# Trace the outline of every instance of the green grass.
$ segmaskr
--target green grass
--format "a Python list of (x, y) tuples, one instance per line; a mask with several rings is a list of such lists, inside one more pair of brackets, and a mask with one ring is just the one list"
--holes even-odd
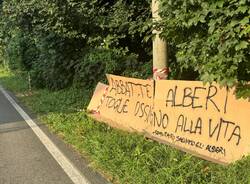
[(60, 136), (68, 143), (90, 160), (92, 167), (104, 173), (107, 178), (114, 183), (143, 184), (163, 184), (167, 183), (174, 184), (189, 184), (193, 183), (200, 184), (250, 184), (250, 156), (234, 164), (227, 166), (223, 166), (200, 159), (162, 144), (146, 139), (140, 135), (128, 133), (111, 128), (104, 124), (96, 122), (89, 118), (83, 110), (89, 102), (91, 92), (84, 89), (76, 89), (72, 88), (54, 92), (45, 89), (41, 90), (35, 89), (29, 92), (26, 77), (22, 74), (14, 74), (3, 69), (0, 69), (0, 81), (3, 86), (17, 94), (20, 100), (34, 112), (46, 123), (51, 130)]

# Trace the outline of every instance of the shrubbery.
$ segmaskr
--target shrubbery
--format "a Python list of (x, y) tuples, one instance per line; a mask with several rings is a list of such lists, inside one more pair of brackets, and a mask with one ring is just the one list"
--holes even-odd
[(216, 81), (223, 85), (232, 86), (240, 82), (244, 83), (250, 79), (250, 10), (250, 1), (246, 0), (214, 0), (210, 1), (198, 0), (187, 1), (179, 0), (161, 0), (162, 4), (161, 13), (163, 20), (160, 25), (163, 30), (162, 36), (167, 38), (168, 42), (175, 51), (171, 53), (175, 55), (179, 68), (184, 69), (190, 68), (199, 73), (199, 79), (208, 82)]
[[(10, 69), (30, 71), (32, 75), (33, 86), (55, 89), (61, 89), (72, 85), (92, 87), (97, 82), (104, 79), (105, 73), (110, 73), (136, 77), (147, 78), (151, 73), (152, 43), (151, 45), (152, 31), (151, 10), (150, 6), (151, 0), (114, 0), (110, 1), (104, 0), (85, 1), (69, 0), (62, 2), (58, 0), (44, 1), (33, 0), (27, 1), (3, 0), (0, 14), (0, 46), (1, 60), (8, 64)], [(184, 1), (178, 0), (174, 1), (160, 0), (162, 21), (157, 26), (164, 31), (161, 36), (167, 39), (169, 47), (169, 63), (171, 70), (170, 79), (198, 79), (208, 82), (216, 81), (223, 85), (232, 86), (239, 84), (245, 84), (250, 78), (250, 44), (249, 9), (250, 3), (246, 0), (208, 1), (200, 0)]]
[(35, 0), (22, 2), (18, 2), (14, 0), (4, 1), (1, 13), (1, 48), (10, 69), (30, 71), (31, 75), (33, 86), (40, 87), (45, 87), (51, 89), (61, 89), (70, 86), (75, 82), (75, 85), (92, 87), (100, 80), (105, 79), (105, 73), (111, 73), (121, 75), (124, 73), (129, 74), (137, 70), (138, 66), (148, 62), (150, 57), (150, 53), (146, 42), (143, 42), (144, 37), (150, 29), (147, 22), (150, 20), (150, 3), (146, 1), (128, 2), (120, 0), (111, 2), (109, 1), (82, 1), (68, 0), (63, 3), (56, 0), (47, 2)]
[(132, 73), (133, 69), (139, 68), (138, 67), (137, 56), (133, 54), (127, 55), (126, 56), (126, 52), (122, 52), (121, 50), (109, 49), (95, 49), (88, 52), (83, 58), (79, 59), (75, 66), (75, 74), (74, 81), (78, 86), (93, 87), (95, 86), (98, 81), (103, 81), (107, 80), (105, 74), (110, 73), (120, 75), (124, 73), (122, 72), (128, 71)]

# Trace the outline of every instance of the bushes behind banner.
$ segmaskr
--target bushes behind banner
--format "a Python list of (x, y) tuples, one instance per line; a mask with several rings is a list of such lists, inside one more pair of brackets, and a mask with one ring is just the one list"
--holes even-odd
[(199, 73), (199, 79), (206, 82), (218, 81), (222, 85), (226, 85), (231, 87), (239, 83), (244, 83), (250, 80), (250, 17), (250, 1), (246, 0), (235, 1), (235, 0), (220, 1), (214, 0), (210, 1), (198, 0), (187, 1), (177, 0), (161, 0), (161, 15), (163, 19), (159, 26), (163, 29), (162, 36), (166, 38), (174, 51), (178, 65), (181, 70), (189, 68)]
[[(0, 5), (0, 50), (2, 62), (11, 69), (28, 71), (32, 73), (33, 86), (44, 87), (55, 90), (71, 86), (75, 81), (77, 86), (94, 84), (104, 76), (106, 72), (122, 75), (145, 78), (152, 74), (151, 70), (152, 62), (152, 28), (150, 0), (140, 0), (136, 1), (126, 0), (117, 0), (111, 1), (103, 0), (85, 1), (67, 0), (63, 2), (57, 0), (49, 1), (43, 1), (33, 0), (27, 1), (3, 0)], [(167, 39), (169, 48), (168, 47), (169, 64), (171, 71), (169, 79), (201, 80), (208, 82), (217, 81), (222, 85), (233, 86), (239, 83), (244, 84), (250, 79), (250, 73), (249, 36), (250, 32), (249, 23), (249, 1), (212, 1), (208, 3), (204, 0), (182, 1), (174, 1), (160, 0), (162, 21), (155, 26), (163, 31), (161, 36)], [(103, 62), (99, 57), (104, 57)]]
[(8, 67), (13, 70), (30, 71), (33, 86), (40, 87), (44, 87), (55, 90), (64, 88), (70, 86), (75, 82), (77, 86), (89, 85), (94, 86), (98, 80), (103, 79), (106, 72), (118, 74), (127, 73), (132, 73), (137, 70), (139, 65), (143, 65), (150, 60), (150, 42), (143, 42), (144, 38), (150, 30), (149, 22), (150, 14), (150, 10), (149, 1), (140, 1), (132, 2), (120, 0), (111, 2), (103, 0), (101, 1), (74, 1), (68, 0), (61, 4), (58, 0), (48, 2), (35, 0), (22, 2), (12, 0), (3, 2), (0, 12), (0, 39), (1, 51)]

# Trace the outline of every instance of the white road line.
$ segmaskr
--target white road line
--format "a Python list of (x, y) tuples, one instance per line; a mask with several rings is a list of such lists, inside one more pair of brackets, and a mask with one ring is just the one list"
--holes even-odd
[(74, 166), (65, 156), (56, 146), (48, 137), (37, 125), (29, 116), (15, 101), (0, 85), (0, 90), (9, 101), (12, 105), (27, 123), (36, 135), (47, 149), (58, 163), (69, 177), (73, 182), (75, 184), (90, 184), (90, 182), (82, 175), (78, 169), (74, 167)]

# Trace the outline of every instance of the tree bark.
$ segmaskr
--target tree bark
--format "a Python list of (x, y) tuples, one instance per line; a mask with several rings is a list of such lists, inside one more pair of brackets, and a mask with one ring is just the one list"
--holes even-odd
[[(154, 29), (152, 33), (156, 36), (153, 39), (153, 78), (156, 79), (166, 79), (167, 77), (168, 72), (167, 63), (168, 58), (167, 53), (167, 44), (166, 40), (163, 39), (159, 36), (161, 32), (162, 31)], [(159, 0), (152, 0), (152, 12), (153, 22), (156, 23), (156, 22), (161, 20), (161, 18), (159, 15)]]

